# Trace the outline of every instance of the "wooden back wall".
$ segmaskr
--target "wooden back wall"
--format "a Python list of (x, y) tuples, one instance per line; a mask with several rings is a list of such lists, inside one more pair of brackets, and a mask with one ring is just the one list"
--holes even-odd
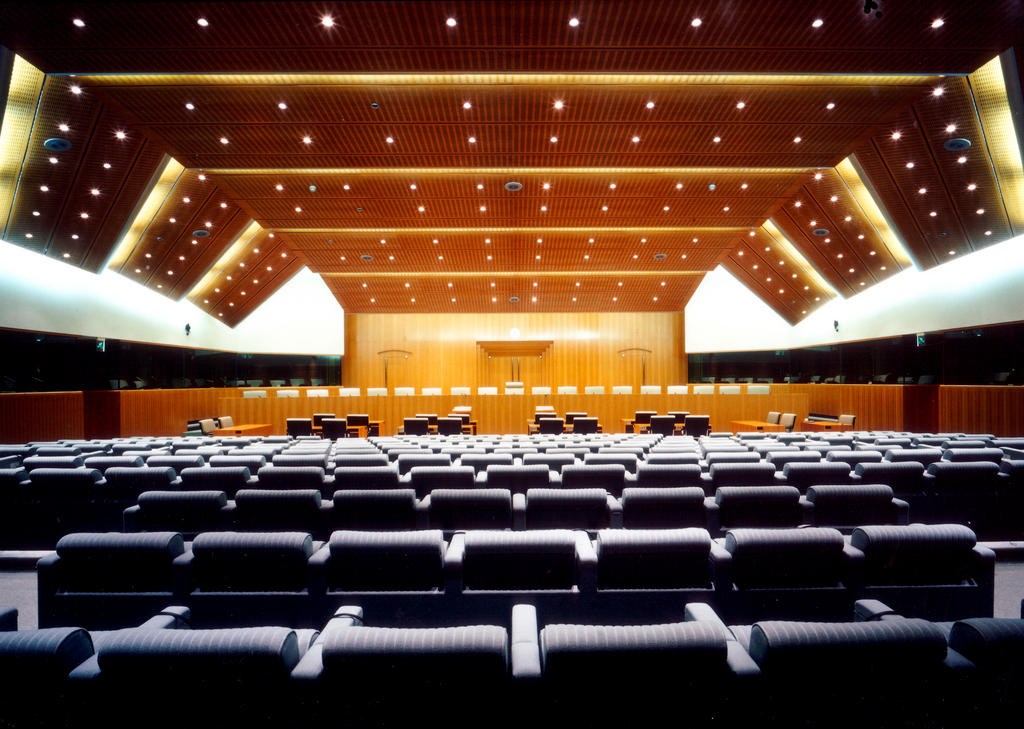
[[(646, 383), (651, 384), (686, 384), (687, 371), (683, 313), (549, 313), (497, 314), (349, 314), (345, 323), (346, 344), (341, 376), (346, 387), (384, 387), (384, 360), (377, 352), (390, 349), (410, 350), (409, 359), (391, 359), (388, 363), (388, 387), (442, 387), (446, 393), (453, 386), (499, 386), (517, 378), (525, 383), (528, 392), (531, 386), (576, 385), (581, 393), (587, 385), (603, 385), (608, 392), (615, 385), (631, 385), (638, 393), (643, 365), (639, 356), (620, 356), (617, 351), (634, 347), (652, 350), (646, 359)], [(541, 358), (523, 357), (514, 375), (511, 357), (488, 357), (476, 341), (509, 340), (512, 327), (520, 330), (519, 339), (554, 341)]]

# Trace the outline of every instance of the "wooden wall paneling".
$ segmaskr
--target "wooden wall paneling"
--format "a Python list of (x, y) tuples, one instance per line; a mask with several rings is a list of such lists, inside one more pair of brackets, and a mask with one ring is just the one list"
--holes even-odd
[(1017, 387), (941, 385), (938, 389), (938, 432), (990, 433), (997, 436), (1019, 436), (1024, 434), (1024, 388)]
[[(807, 393), (808, 399), (808, 409), (813, 412), (831, 414), (853, 414), (857, 416), (856, 429), (881, 429), (904, 430), (903, 417), (903, 387), (898, 385), (824, 385), (788, 385), (791, 391)], [(772, 385), (773, 389), (787, 386), (782, 385)]]
[(902, 387), (903, 401), (903, 429), (915, 432), (939, 432), (939, 386), (933, 385), (910, 385)]
[(512, 379), (511, 361), (505, 357), (488, 358), (476, 341), (508, 339), (511, 328), (518, 328), (522, 339), (550, 339), (554, 342), (541, 359), (521, 358), (518, 372), (528, 391), (533, 386), (577, 385), (581, 393), (586, 385), (605, 385), (607, 392), (615, 385), (631, 385), (638, 394), (641, 381), (641, 360), (635, 356), (621, 357), (619, 350), (635, 347), (650, 349), (646, 365), (647, 384), (676, 384), (686, 381), (683, 313), (604, 314), (402, 314), (392, 315), (362, 314), (346, 316), (346, 351), (342, 368), (345, 387), (384, 387), (383, 358), (376, 353), (390, 349), (401, 349), (413, 352), (408, 360), (389, 359), (388, 386), (436, 387), (471, 386), (499, 386)]
[(227, 393), (238, 395), (239, 390), (234, 388), (186, 388), (162, 390), (120, 390), (121, 435), (126, 437), (179, 435), (184, 431), (189, 420), (217, 417), (231, 413), (218, 412), (220, 401)]
[(10, 393), (0, 394), (0, 443), (23, 443), (34, 440), (54, 440), (66, 438), (84, 438), (83, 392), (79, 391), (38, 393)]
[(113, 390), (83, 391), (84, 427), (84, 437), (90, 439), (107, 439), (121, 436), (121, 391)]

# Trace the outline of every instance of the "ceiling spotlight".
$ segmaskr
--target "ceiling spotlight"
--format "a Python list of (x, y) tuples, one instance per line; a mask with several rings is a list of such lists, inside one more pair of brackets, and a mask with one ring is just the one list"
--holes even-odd
[(645, 106), (649, 110), (654, 108), (655, 104), (653, 101), (648, 101)]
[(45, 185), (41, 186), (40, 187), (40, 191), (44, 192), (48, 192), (49, 191), (49, 187)]
[(93, 188), (90, 190), (90, 194), (94, 196), (99, 196), (101, 193), (99, 189), (97, 188)]
[(58, 127), (61, 132), (66, 132), (70, 131), (70, 127), (66, 124), (61, 123)]
[(72, 22), (77, 27), (81, 28), (85, 27), (85, 23), (82, 19), (78, 18), (74, 18)]
[(937, 97), (942, 95), (944, 92), (944, 88), (940, 86), (940, 87), (933, 88), (932, 95)]
[(795, 136), (793, 141), (795, 142), (793, 143), (800, 143), (802, 140), (803, 139), (799, 136)]
[(332, 16), (328, 15), (324, 15), (321, 19), (321, 25), (326, 28), (330, 28), (334, 26), (335, 22)]
[(911, 161), (912, 162), (907, 162), (905, 166), (906, 166), (907, 169), (913, 169), (915, 165), (915, 163)]
[(452, 17), (448, 17), (446, 21), (446, 25), (450, 28), (452, 28), (456, 27), (457, 23), (456, 19)]
[(744, 109), (746, 105), (744, 101), (741, 101), (737, 102), (736, 107), (739, 111), (740, 110)]
[(713, 138), (713, 142), (716, 143), (720, 143), (721, 139), (718, 135)]
[[(110, 163), (104, 163), (103, 165), (104, 169), (111, 169), (111, 167)], [(203, 175), (199, 175), (199, 179), (201, 180), (205, 180), (205, 176)]]
[(827, 111), (828, 110), (832, 110), (835, 108), (836, 104), (833, 102), (829, 102), (826, 106)]
[(931, 29), (938, 29), (944, 25), (944, 20), (941, 18), (936, 18), (931, 24)]
[(897, 131), (893, 131), (891, 135), (891, 139), (894, 141), (898, 141), (901, 137), (901, 132)]
[(200, 17), (196, 21), (199, 26), (204, 27), (208, 27), (209, 23), (207, 19)]
[(549, 141), (552, 143), (557, 143), (558, 141), (558, 137), (556, 136), (552, 136)]
[(820, 19), (815, 19), (812, 23), (812, 27), (815, 28), (819, 28), (823, 26), (824, 22), (823, 20), (819, 18)]
[(579, 19), (575, 17), (572, 17), (568, 22), (569, 26), (572, 27), (578, 27), (580, 23)]
[(115, 137), (120, 140), (124, 140), (127, 136), (125, 132), (121, 130), (117, 130), (115, 133)]
[(700, 27), (702, 24), (702, 20), (699, 18), (694, 18), (691, 22), (691, 26), (695, 28)]
[(305, 136), (302, 138), (302, 142), (307, 145), (311, 144), (312, 140), (310, 136)]
[(71, 93), (75, 95), (80, 95), (82, 92), (82, 88), (76, 85), (72, 85), (70, 88)]
[(468, 142), (472, 144), (475, 144), (477, 140), (475, 137), (471, 136), (468, 138)]
[(559, 110), (563, 109), (564, 107), (564, 102), (561, 100), (556, 100), (553, 105), (554, 109)]
[(222, 136), (219, 140), (221, 144), (226, 145), (229, 143), (229, 140), (225, 137)]
[(946, 133), (952, 133), (956, 131), (956, 125), (951, 123), (952, 124), (948, 124), (945, 128)]
[(967, 162), (967, 158), (964, 156), (962, 156), (957, 159), (958, 164), (963, 164)]
[(634, 143), (639, 143), (640, 139), (638, 136), (633, 136), (630, 140)]
[(817, 180), (821, 180), (823, 177), (822, 173), (819, 172), (814, 175), (814, 179)]
[(288, 105), (284, 102), (279, 102), (277, 106), (281, 110), (286, 110)]
[(207, 180), (205, 174), (199, 174), (198, 176), (198, 180), (203, 181)]
[(391, 136), (387, 137), (385, 141), (389, 144), (393, 144), (395, 142), (394, 141), (393, 137), (389, 137)]

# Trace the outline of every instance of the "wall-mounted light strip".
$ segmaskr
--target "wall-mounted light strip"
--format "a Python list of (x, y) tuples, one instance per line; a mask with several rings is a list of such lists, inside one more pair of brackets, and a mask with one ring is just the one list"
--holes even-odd
[(903, 268), (916, 265), (894, 228), (890, 223), (882, 208), (863, 177), (859, 174), (855, 159), (852, 155), (836, 165), (836, 171), (867, 219), (895, 261)]
[(389, 177), (470, 175), (479, 176), (540, 175), (544, 176), (563, 175), (646, 175), (683, 176), (691, 177), (713, 175), (723, 178), (736, 178), (762, 175), (772, 177), (782, 174), (799, 175), (819, 169), (814, 167), (583, 167), (479, 167), (379, 168), (215, 168), (203, 167), (203, 171), (210, 174), (242, 176), (343, 176), (362, 177), (385, 176)]
[(218, 260), (214, 263), (185, 296), (190, 299), (198, 298), (209, 288), (213, 285), (216, 280), (230, 269), (237, 258), (241, 256), (256, 236), (265, 231), (256, 221), (250, 221), (249, 225), (238, 234)]
[(802, 274), (812, 281), (817, 288), (823, 292), (830, 298), (841, 295), (802, 254), (775, 223), (771, 218), (762, 225), (762, 229), (773, 241), (776, 248), (789, 258), (798, 270)]
[(183, 166), (171, 157), (165, 156), (161, 164), (155, 172), (149, 186), (149, 192), (127, 230), (115, 246), (107, 264), (109, 268), (118, 269), (123, 266), (142, 239), (185, 170)]
[(12, 70), (0, 132), (0, 236), (6, 237), (7, 229), (30, 139), (45, 75), (19, 56), (14, 56)]
[(941, 77), (934, 74), (868, 75), (834, 74), (668, 74), (494, 73), (311, 74), (307, 73), (287, 74), (103, 74), (79, 76), (82, 86), (240, 86), (267, 85), (374, 86), (397, 85), (465, 87), (470, 86), (587, 86), (618, 85), (633, 88), (640, 86), (712, 86), (716, 85), (781, 86), (890, 86), (931, 84)]
[(749, 230), (749, 227), (623, 227), (619, 228), (601, 227), (523, 227), (515, 228), (505, 227), (483, 228), (304, 228), (274, 228), (274, 232), (287, 233), (333, 233), (351, 235), (368, 234), (414, 234), (424, 236), (435, 234), (486, 234), (521, 233), (528, 234), (540, 232), (581, 234), (612, 233), (632, 234), (714, 232), (732, 232)]
[(1024, 172), (1019, 139), (1014, 124), (1000, 57), (996, 56), (968, 77), (984, 136), (984, 140), (997, 181), (1005, 210), (1011, 225), (1011, 236), (1024, 232)]

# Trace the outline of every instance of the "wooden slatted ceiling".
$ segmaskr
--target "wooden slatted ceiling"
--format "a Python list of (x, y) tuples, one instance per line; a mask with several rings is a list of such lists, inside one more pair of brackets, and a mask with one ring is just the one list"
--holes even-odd
[[(400, 276), (351, 276), (325, 275), (323, 279), (348, 313), (489, 312), (573, 312), (682, 311), (703, 277), (703, 273), (689, 275), (611, 274), (580, 277), (513, 274), (445, 276), (407, 280)], [(519, 296), (520, 302), (509, 302), (510, 296)]]
[[(945, 91), (940, 97), (928, 96), (915, 103), (912, 108), (893, 121), (890, 128), (856, 149), (855, 155), (918, 265), (926, 269), (947, 261), (953, 255), (961, 255), (1009, 238), (1015, 234), (1003, 203), (969, 83), (966, 78), (951, 78), (944, 82)], [(950, 138), (965, 138), (972, 141), (972, 148), (962, 152), (946, 150), (943, 145)]]
[[(450, 0), (444, 3), (427, 2), (265, 3), (152, 3), (47, 4), (45, 14), (33, 4), (5, 5), (0, 41), (49, 72), (226, 71), (336, 70), (429, 72), (457, 69), (516, 71), (694, 70), (699, 71), (798, 72), (811, 68), (819, 72), (968, 72), (999, 51), (1020, 40), (1019, 5), (1011, 0), (977, 3), (881, 2), (882, 18), (863, 11), (863, 3), (816, 0), (795, 5), (753, 1), (722, 4), (668, 0), (586, 0), (570, 5), (556, 1), (488, 3)], [(334, 27), (326, 28), (319, 23), (325, 13), (331, 14)], [(70, 24), (75, 16), (86, 21), (82, 29)], [(945, 21), (940, 29), (930, 27), (936, 17)], [(567, 24), (572, 15), (581, 21), (575, 28)], [(444, 25), (447, 17), (457, 20), (455, 28)], [(811, 27), (816, 17), (825, 21), (820, 28)], [(200, 16), (209, 23), (205, 28), (196, 24)]]
[(335, 85), (276, 84), (270, 76), (263, 95), (252, 95), (252, 78), (222, 83), (203, 77), (151, 77), (153, 86), (136, 86), (140, 77), (81, 77), (83, 88), (103, 93), (131, 110), (142, 126), (166, 141), (177, 159), (199, 168), (376, 167), (570, 166), (672, 166), (805, 167), (834, 165), (889, 112), (902, 106), (935, 81), (933, 77), (877, 77), (872, 85), (851, 78), (826, 76), (756, 82), (746, 77), (680, 77), (677, 83), (644, 84), (642, 80), (620, 75), (603, 82), (576, 75), (563, 88), (556, 75), (534, 85), (481, 83), (477, 77), (444, 76), (392, 83), (369, 76)]
[(447, 271), (478, 271), (482, 273), (504, 271), (575, 271), (582, 275), (611, 270), (706, 271), (715, 267), (733, 244), (737, 230), (622, 230), (612, 229), (561, 231), (539, 228), (531, 231), (478, 230), (472, 231), (449, 230), (442, 232), (399, 230), (354, 230), (322, 233), (292, 232), (279, 233), (292, 249), (302, 255), (312, 270), (321, 273), (443, 273)]
[[(95, 97), (71, 95), (67, 78), (46, 77), (43, 84), (33, 128), (4, 238), (8, 241), (94, 272), (100, 270), (124, 226), (129, 220), (136, 203), (163, 156), (161, 145), (143, 134), (133, 131), (120, 140), (115, 133), (131, 129), (127, 119)], [(45, 140), (56, 137), (67, 139), (73, 145), (69, 151), (51, 152), (43, 146)]]

